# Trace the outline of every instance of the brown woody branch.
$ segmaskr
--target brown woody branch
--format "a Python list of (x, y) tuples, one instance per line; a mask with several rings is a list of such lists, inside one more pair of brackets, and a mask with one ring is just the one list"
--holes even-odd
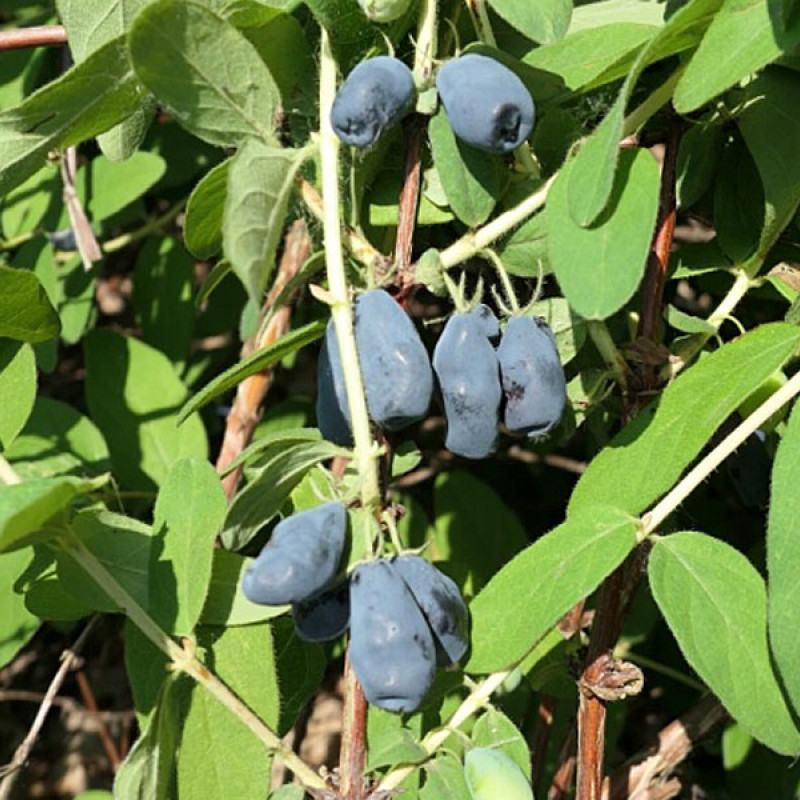
[(368, 789), (365, 779), (367, 704), (363, 691), (351, 665), (348, 652), (345, 665), (345, 703), (343, 713), (342, 739), (339, 770), (340, 783), (338, 789), (340, 797), (344, 800), (365, 800)]
[(30, 47), (40, 46), (63, 45), (68, 41), (64, 27), (60, 25), (53, 26), (38, 26), (6, 31), (0, 31), (0, 51)]
[(705, 697), (693, 708), (681, 717), (673, 721), (659, 732), (657, 746), (654, 751), (641, 754), (615, 770), (603, 783), (601, 800), (665, 800), (678, 794), (683, 787), (680, 781), (672, 775), (673, 771), (690, 753), (696, 744), (727, 719), (727, 714), (717, 699), (710, 695)]
[[(261, 416), (261, 406), (274, 378), (274, 367), (270, 367), (247, 378), (239, 384), (233, 406), (227, 418), (225, 434), (216, 465), (217, 472), (221, 474), (249, 444)], [(284, 248), (276, 280), (262, 309), (262, 320), (272, 307), (285, 286), (295, 275), (311, 252), (311, 241), (303, 219), (299, 219), (289, 228), (284, 241)], [(264, 330), (246, 342), (243, 348), (244, 355), (269, 346), (288, 332), (291, 318), (291, 306), (287, 303), (273, 314)], [(234, 497), (242, 472), (242, 466), (235, 469), (222, 479), (223, 488), (229, 501)]]
[(398, 220), (395, 253), (395, 262), (397, 273), (397, 280), (402, 288), (413, 282), (413, 273), (411, 269), (412, 254), (421, 180), (421, 148), (427, 126), (427, 117), (419, 114), (413, 114), (404, 122), (405, 156), (403, 179), (398, 202)]

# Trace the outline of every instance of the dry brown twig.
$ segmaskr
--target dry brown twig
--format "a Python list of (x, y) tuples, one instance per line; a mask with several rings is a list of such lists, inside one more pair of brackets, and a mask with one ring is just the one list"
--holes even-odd
[(54, 700), (67, 676), (76, 666), (79, 662), (79, 654), (85, 643), (98, 617), (92, 617), (76, 640), (72, 647), (64, 651), (61, 663), (47, 690), (29, 731), (15, 752), (11, 762), (0, 769), (0, 777), (2, 781), (0, 785), (0, 800), (7, 800), (10, 796), (13, 786), (20, 771), (26, 763), (40, 733)]
[[(216, 465), (217, 472), (222, 474), (249, 444), (255, 429), (261, 417), (261, 406), (274, 378), (275, 367), (269, 367), (264, 370), (247, 378), (239, 384), (233, 406), (227, 418), (225, 434)], [(262, 309), (261, 318), (270, 310), (287, 284), (297, 273), (311, 252), (311, 241), (304, 220), (298, 219), (292, 225), (285, 236), (283, 253), (275, 282)], [(291, 320), (291, 304), (288, 300), (281, 308), (275, 310), (261, 336), (257, 335), (244, 344), (243, 353), (247, 355), (272, 344), (288, 332)], [(229, 501), (234, 497), (242, 472), (240, 465), (222, 479), (222, 484)]]
[(103, 255), (85, 211), (82, 205), (76, 189), (77, 157), (77, 148), (73, 146), (67, 148), (60, 161), (60, 169), (63, 185), (63, 198), (67, 209), (71, 227), (74, 234), (77, 247), (86, 271), (91, 270), (93, 263), (102, 259)]

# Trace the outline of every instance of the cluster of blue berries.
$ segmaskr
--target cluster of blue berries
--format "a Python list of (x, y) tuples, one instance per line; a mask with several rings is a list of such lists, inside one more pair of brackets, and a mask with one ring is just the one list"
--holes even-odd
[(291, 604), (293, 621), (299, 638), (316, 643), (336, 638), (350, 627), (350, 660), (368, 701), (389, 711), (406, 712), (415, 710), (422, 702), (434, 678), (436, 665), (456, 663), (468, 648), (468, 612), (456, 584), (419, 556), (405, 555), (358, 564), (348, 579), (336, 579), (346, 542), (347, 512), (341, 503), (330, 503), (291, 515), (276, 526), (266, 546), (245, 573), (242, 586), (245, 596), (254, 603), (276, 606)]
[[(528, 138), (534, 125), (535, 111), (533, 99), (523, 83), (515, 73), (494, 59), (476, 53), (469, 53), (446, 62), (438, 71), (436, 85), (452, 129), (457, 137), (471, 146), (488, 152), (504, 154), (511, 151)], [(338, 137), (347, 144), (360, 148), (372, 145), (384, 131), (402, 118), (413, 107), (415, 88), (412, 73), (402, 61), (389, 56), (378, 56), (362, 62), (351, 71), (336, 96), (331, 113), (331, 124)]]
[[(508, 432), (539, 438), (548, 434), (560, 421), (566, 401), (565, 379), (553, 334), (543, 319), (529, 316), (512, 316), (501, 337), (499, 322), (489, 307), (481, 304), (471, 312), (451, 315), (434, 349), (433, 366), (441, 393), (447, 424), (446, 446), (451, 452), (472, 459), (485, 458), (493, 451), (501, 412)], [(386, 291), (377, 288), (360, 296), (355, 303), (355, 335), (370, 417), (379, 426), (390, 431), (399, 430), (425, 417), (433, 391), (433, 376), (427, 352), (410, 319)], [(318, 366), (317, 422), (324, 439), (348, 446), (352, 441), (348, 404), (335, 330), (331, 321), (328, 327)]]

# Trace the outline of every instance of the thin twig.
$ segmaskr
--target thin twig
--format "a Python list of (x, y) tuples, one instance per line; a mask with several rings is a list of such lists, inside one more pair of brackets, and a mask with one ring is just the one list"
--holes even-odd
[(52, 26), (37, 26), (7, 31), (0, 31), (0, 51), (6, 50), (40, 46), (63, 45), (68, 41), (64, 27), (60, 25)]
[[(672, 797), (680, 791), (682, 785), (677, 781), (677, 791), (671, 792), (675, 784), (670, 774), (690, 753), (696, 744), (727, 719), (727, 713), (717, 699), (710, 695), (705, 697), (691, 710), (662, 729), (658, 735), (658, 746), (654, 753), (651, 749), (634, 757), (618, 768), (603, 782), (601, 800), (645, 800), (654, 796), (654, 790), (659, 792), (657, 796), (663, 798)], [(659, 791), (672, 782), (667, 791)]]
[(96, 725), (98, 736), (115, 773), (118, 771), (121, 761), (118, 751), (100, 714), (92, 689), (85, 671), (80, 669), (75, 673), (76, 681), (84, 703)]
[(62, 656), (62, 661), (47, 690), (29, 731), (15, 752), (11, 762), (0, 769), (0, 775), (3, 779), (0, 785), (0, 800), (5, 800), (9, 797), (14, 783), (19, 772), (26, 763), (40, 733), (53, 702), (69, 672), (78, 664), (79, 654), (98, 618), (93, 616), (87, 624), (70, 649), (65, 650)]
[(413, 281), (413, 271), (410, 270), (421, 180), (421, 148), (427, 126), (427, 117), (417, 114), (413, 114), (405, 120), (403, 126), (405, 146), (405, 157), (403, 179), (398, 202), (398, 214), (397, 235), (395, 251), (395, 262), (397, 273), (397, 279), (401, 286), (405, 286)]
[[(217, 472), (221, 475), (249, 444), (261, 416), (262, 403), (274, 379), (275, 370), (273, 366), (247, 378), (239, 384), (234, 402), (226, 421), (226, 429), (216, 465)], [(261, 318), (272, 308), (286, 285), (296, 274), (310, 253), (311, 242), (304, 220), (298, 219), (292, 225), (285, 236), (283, 253), (275, 282), (262, 309)], [(291, 307), (288, 301), (283, 307), (275, 311), (266, 327), (245, 344), (244, 351), (245, 356), (269, 346), (287, 333), (291, 322)], [(242, 474), (243, 466), (239, 466), (222, 479), (223, 488), (229, 501), (233, 498)]]

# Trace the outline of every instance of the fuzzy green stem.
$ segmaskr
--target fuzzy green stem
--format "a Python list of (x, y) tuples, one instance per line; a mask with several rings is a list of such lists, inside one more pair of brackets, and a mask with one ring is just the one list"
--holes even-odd
[(643, 532), (646, 536), (657, 530), (668, 516), (730, 455), (774, 414), (800, 392), (800, 371), (771, 396), (741, 423), (689, 472), (683, 478), (656, 506), (642, 517)]
[[(432, 756), (463, 723), (487, 704), (492, 695), (503, 683), (514, 670), (505, 670), (489, 676), (474, 688), (453, 714), (446, 725), (431, 732), (422, 739), (421, 746), (428, 756)], [(397, 768), (389, 772), (383, 779), (378, 787), (378, 791), (387, 791), (396, 787), (418, 767), (416, 764)]]
[(64, 549), (91, 577), (153, 644), (166, 655), (177, 668), (189, 675), (200, 684), (259, 738), (268, 750), (275, 753), (284, 763), (305, 785), (315, 788), (324, 788), (325, 784), (321, 777), (302, 761), (291, 749), (286, 747), (275, 733), (221, 681), (214, 675), (187, 649), (182, 648), (166, 633), (155, 622), (83, 543), (77, 536), (70, 535), (61, 542)]
[(437, 33), (437, 0), (421, 0), (419, 24), (416, 45), (413, 73), (417, 90), (427, 89), (432, 79), (434, 57), (436, 57)]
[(627, 386), (627, 366), (625, 361), (616, 346), (604, 321), (592, 320), (588, 323), (588, 332), (604, 361), (611, 371), (618, 385), (624, 390)]
[(159, 232), (166, 225), (174, 219), (179, 214), (186, 204), (186, 199), (182, 199), (171, 207), (163, 214), (149, 221), (144, 225), (138, 229), (121, 235), (102, 244), (101, 248), (104, 254), (115, 252), (153, 233)]
[(485, 0), (465, 0), (472, 16), (478, 36), (483, 42), (492, 47), (496, 47), (497, 45), (492, 29), (485, 2)]
[(330, 123), (330, 112), (336, 92), (336, 68), (327, 31), (321, 28), (320, 100), (320, 152), (322, 188), (324, 244), (329, 292), (332, 299), (331, 312), (335, 327), (349, 407), (354, 441), (355, 459), (361, 481), (361, 499), (365, 507), (377, 507), (381, 501), (377, 460), (371, 432), (363, 382), (359, 362), (353, 326), (353, 317), (343, 256), (340, 213), (341, 203), (339, 185), (339, 142)]

